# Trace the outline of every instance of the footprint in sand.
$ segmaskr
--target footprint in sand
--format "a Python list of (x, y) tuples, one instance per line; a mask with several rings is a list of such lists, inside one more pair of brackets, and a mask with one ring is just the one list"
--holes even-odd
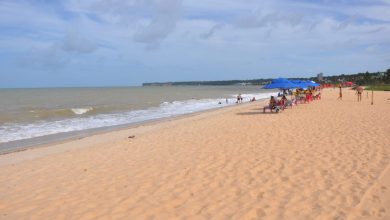
[(258, 208), (256, 211), (257, 217), (260, 218), (266, 216), (266, 212), (261, 208)]
[(372, 196), (372, 201), (376, 203), (382, 202), (381, 201), (381, 200), (379, 196), (375, 195)]
[(334, 220), (342, 220), (346, 219), (346, 214), (344, 212), (340, 211), (341, 212), (338, 212), (334, 218)]
[(367, 210), (363, 210), (361, 214), (361, 215), (365, 217), (370, 216), (370, 214)]
[(262, 219), (266, 216), (266, 212), (261, 208), (256, 208), (258, 209), (253, 209), (249, 210), (249, 211), (244, 219), (249, 219), (253, 220), (258, 219)]
[(265, 192), (260, 192), (259, 194), (258, 192), (257, 199), (258, 201), (262, 199), (263, 199), (264, 193)]
[(386, 211), (383, 207), (377, 210), (373, 210), (372, 213), (371, 211), (372, 215), (379, 217), (382, 217), (385, 213)]
[(384, 213), (385, 215), (386, 209), (382, 207), (383, 208), (380, 208), (378, 212), (378, 216), (381, 217)]

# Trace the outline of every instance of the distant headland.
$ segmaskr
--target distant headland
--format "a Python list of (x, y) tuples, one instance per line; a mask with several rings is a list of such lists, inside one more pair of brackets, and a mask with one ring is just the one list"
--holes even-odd
[[(325, 77), (323, 73), (319, 73), (316, 77), (298, 78), (288, 78), (295, 80), (312, 80), (321, 83), (337, 83), (349, 81), (354, 82), (362, 85), (366, 84), (381, 83), (390, 83), (390, 69), (386, 69), (388, 70), (384, 72), (368, 72), (352, 74), (343, 74), (330, 76), (326, 76)], [(240, 85), (265, 85), (271, 82), (271, 77), (266, 79), (262, 79), (240, 80), (230, 80), (208, 81), (193, 81), (171, 82), (159, 82), (143, 83), (142, 86), (217, 86)]]
[(216, 86), (237, 85), (264, 85), (270, 82), (273, 79), (254, 79), (252, 80), (231, 80), (211, 81), (192, 81), (172, 82), (162, 82), (144, 83), (141, 85), (146, 86), (201, 86)]

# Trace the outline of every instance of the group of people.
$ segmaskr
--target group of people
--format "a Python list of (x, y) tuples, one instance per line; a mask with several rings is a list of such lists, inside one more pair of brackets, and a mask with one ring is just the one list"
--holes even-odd
[[(237, 97), (236, 104), (243, 103), (243, 98), (241, 94), (240, 93)], [(256, 101), (256, 98), (254, 97), (252, 98), (248, 101), (252, 102)], [(229, 103), (229, 99), (227, 97), (225, 101), (227, 105)], [(219, 100), (218, 104), (222, 104), (221, 100), (220, 102)]]
[(278, 112), (281, 110), (283, 110), (289, 105), (297, 104), (298, 102), (303, 103), (309, 102), (314, 100), (317, 99), (321, 99), (321, 92), (319, 88), (311, 87), (307, 88), (309, 89), (296, 89), (295, 91), (291, 91), (290, 95), (291, 94), (294, 98), (290, 100), (287, 99), (286, 94), (280, 95), (282, 94), (279, 94), (281, 98), (280, 99), (276, 98), (273, 96), (271, 96), (268, 106), (265, 106), (263, 111), (265, 112), (266, 109), (270, 109), (271, 112), (275, 111)]
[[(277, 112), (284, 109), (287, 105), (291, 105), (299, 103), (305, 103), (310, 102), (317, 99), (321, 99), (321, 88), (319, 87), (310, 87), (307, 89), (296, 89), (295, 91), (289, 90), (283, 90), (283, 92), (282, 93), (278, 93), (278, 97), (282, 97), (280, 99), (276, 98), (272, 95), (269, 101), (269, 105), (264, 107), (264, 113), (266, 109), (270, 109), (271, 113), (275, 110)], [(363, 101), (362, 100), (362, 94), (364, 90), (363, 86), (358, 86), (355, 88), (358, 101), (359, 102)], [(337, 87), (339, 87), (339, 93), (338, 100), (342, 100), (343, 95), (342, 92), (342, 86), (341, 84)], [(289, 101), (286, 97), (287, 94), (290, 94), (293, 98)]]
[(274, 109), (277, 112), (281, 111), (279, 110), (284, 110), (284, 109), (287, 105), (288, 104), (288, 100), (286, 96), (284, 95), (282, 95), (281, 99), (278, 99), (273, 96), (272, 95), (269, 102), (269, 106), (264, 107), (263, 111), (265, 112), (265, 111), (268, 107), (272, 113)]
[[(355, 94), (357, 95), (358, 102), (362, 101), (362, 95), (364, 88), (362, 86), (358, 86), (355, 88), (356, 92)], [(341, 84), (337, 87), (339, 87), (339, 95), (337, 99), (338, 100), (342, 100), (342, 86)]]
[[(237, 97), (237, 99), (236, 103), (239, 104), (237, 103), (242, 103), (243, 102), (243, 98), (241, 94), (240, 93)], [(256, 101), (256, 98), (254, 97), (252, 98), (248, 101), (252, 102)]]
[(309, 89), (296, 89), (296, 91), (292, 93), (295, 97), (296, 102), (304, 102), (304, 103), (312, 101), (316, 99), (321, 99), (321, 90), (318, 88), (312, 87), (307, 88)]

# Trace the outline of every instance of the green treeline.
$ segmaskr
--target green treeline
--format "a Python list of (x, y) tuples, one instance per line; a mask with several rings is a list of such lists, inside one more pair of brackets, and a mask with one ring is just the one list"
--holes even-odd
[(253, 79), (251, 80), (230, 80), (210, 81), (189, 81), (177, 82), (173, 82), (157, 83), (159, 82), (151, 83), (143, 83), (143, 86), (181, 86), (185, 85), (196, 86), (202, 85), (203, 86), (218, 86), (235, 85), (239, 84), (246, 85), (264, 85), (269, 83), (273, 79)]
[[(345, 74), (329, 76), (323, 76), (323, 81), (319, 82), (317, 77), (303, 78), (290, 78), (288, 79), (308, 80), (312, 80), (321, 83), (330, 83), (353, 82), (360, 85), (373, 85), (390, 84), (390, 68), (385, 72), (375, 72), (371, 73), (369, 72), (353, 74)], [(162, 83), (158, 82), (152, 83), (143, 83), (143, 86), (196, 86), (202, 85), (203, 86), (215, 86), (238, 85), (265, 85), (271, 82), (272, 79), (268, 78), (269, 79), (262, 79), (240, 80), (232, 80), (210, 81), (194, 81), (172, 82), (168, 82)]]
[[(375, 72), (371, 73), (369, 72), (353, 74), (344, 74), (332, 76), (325, 76), (323, 77), (325, 82), (333, 83), (346, 82), (353, 82), (359, 85), (371, 85), (376, 84), (374, 85), (386, 84), (390, 84), (390, 69), (386, 69), (388, 70), (385, 72)], [(314, 76), (312, 79), (315, 80)]]

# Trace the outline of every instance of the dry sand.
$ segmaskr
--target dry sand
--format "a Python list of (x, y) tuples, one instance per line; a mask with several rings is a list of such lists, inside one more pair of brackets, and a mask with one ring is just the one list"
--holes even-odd
[[(309, 104), (303, 104), (278, 114), (263, 114), (260, 108), (263, 104), (257, 102), (195, 115), (183, 118), (93, 136), (65, 143), (0, 156), (0, 219), (198, 219), (390, 219), (390, 92), (376, 92), (373, 106), (364, 94), (362, 103), (358, 103), (353, 91), (344, 90), (344, 101), (337, 101), (338, 90), (328, 89), (323, 92), (323, 99)], [(135, 138), (127, 137), (135, 134)]]

